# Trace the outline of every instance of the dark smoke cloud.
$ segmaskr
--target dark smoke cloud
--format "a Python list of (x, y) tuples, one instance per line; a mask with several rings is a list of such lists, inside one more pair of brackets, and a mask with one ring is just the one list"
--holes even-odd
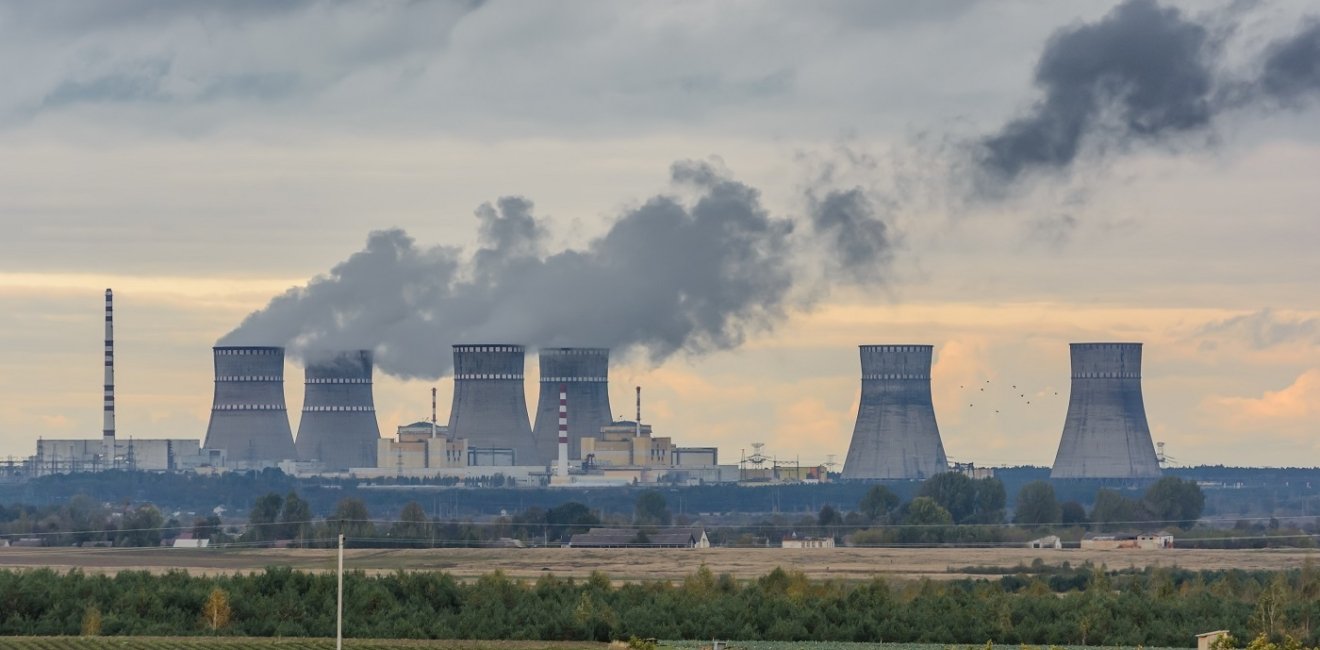
[(508, 197), (477, 209), (480, 240), (471, 256), (456, 248), (422, 248), (402, 230), (374, 231), (363, 249), (323, 275), (272, 300), (220, 341), (222, 345), (285, 345), (295, 357), (305, 358), (321, 350), (374, 348), (379, 369), (400, 377), (434, 378), (447, 373), (451, 363), (449, 344), (465, 342), (517, 342), (534, 346), (585, 345), (642, 350), (655, 362), (681, 351), (696, 353), (739, 346), (749, 334), (771, 328), (782, 321), (798, 279), (805, 237), (821, 236), (825, 244), (835, 243), (851, 268), (884, 267), (892, 256), (889, 230), (859, 190), (828, 195), (815, 216), (818, 232), (796, 232), (792, 220), (773, 217), (762, 207), (758, 191), (701, 162), (680, 162), (670, 169), (674, 184), (695, 198), (686, 202), (672, 196), (657, 196), (621, 216), (604, 235), (581, 248), (543, 255), (544, 232), (526, 198)]
[(1276, 42), (1268, 49), (1259, 85), (1262, 91), (1287, 104), (1295, 104), (1320, 90), (1320, 20), (1311, 20), (1300, 32), (1291, 38)]
[(1032, 172), (1064, 171), (1072, 167), (1091, 141), (1107, 142), (1121, 150), (1134, 143), (1166, 141), (1177, 136), (1208, 131), (1222, 114), (1235, 110), (1259, 110), (1277, 107), (1299, 108), (1320, 89), (1320, 21), (1308, 20), (1299, 33), (1271, 43), (1260, 56), (1256, 77), (1230, 78), (1222, 64), (1223, 43), (1211, 20), (1200, 21), (1152, 0), (1127, 0), (1095, 23), (1061, 29), (1051, 37), (1037, 64), (1034, 81), (1043, 96), (1027, 113), (973, 144), (974, 187), (978, 194), (994, 196)]
[(886, 271), (896, 245), (891, 227), (879, 214), (874, 201), (859, 187), (846, 190), (831, 190), (822, 198), (810, 197), (812, 229), (823, 241), (831, 253), (827, 262), (832, 269), (852, 280), (861, 282), (878, 280)]
[(1105, 118), (1112, 118), (1121, 138), (1154, 139), (1168, 133), (1202, 128), (1211, 120), (1213, 82), (1206, 28), (1187, 19), (1176, 9), (1161, 7), (1151, 0), (1131, 0), (1119, 6), (1097, 23), (1061, 30), (1050, 39), (1036, 67), (1035, 82), (1045, 96), (1026, 114), (980, 142), (979, 167), (995, 181), (1012, 181), (1031, 169), (1068, 167), (1079, 156), (1084, 138)]

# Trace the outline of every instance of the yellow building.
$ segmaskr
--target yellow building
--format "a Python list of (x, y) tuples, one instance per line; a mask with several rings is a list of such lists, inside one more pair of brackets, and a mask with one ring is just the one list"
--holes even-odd
[(436, 436), (432, 438), (432, 428), (430, 422), (420, 422), (409, 425), (399, 426), (396, 440), (382, 439), (378, 442), (377, 467), (384, 469), (396, 468), (407, 470), (413, 469), (466, 467), (468, 463), (468, 452), (467, 439), (447, 438), (447, 427), (436, 427)]
[(652, 437), (652, 426), (629, 421), (620, 421), (603, 426), (598, 437), (588, 437), (581, 440), (582, 460), (598, 467), (670, 467), (672, 455), (675, 447), (670, 437)]

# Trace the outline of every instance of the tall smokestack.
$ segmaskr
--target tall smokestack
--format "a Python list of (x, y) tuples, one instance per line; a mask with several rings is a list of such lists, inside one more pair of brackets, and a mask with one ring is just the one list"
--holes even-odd
[(601, 427), (613, 421), (613, 412), (610, 406), (608, 388), (609, 348), (544, 348), (539, 351), (540, 389), (534, 431), (535, 440), (544, 448), (543, 454), (550, 458), (556, 454), (553, 445), (557, 432), (558, 402), (557, 398), (560, 386), (565, 384), (574, 407), (568, 416), (569, 452), (571, 458), (581, 458), (581, 438), (598, 436)]
[(204, 447), (225, 450), (230, 460), (239, 463), (271, 465), (297, 456), (287, 414), (283, 389), (284, 351), (281, 347), (231, 346), (213, 347), (215, 370), (215, 389), (212, 412)]
[(862, 345), (860, 349), (862, 376), (862, 395), (856, 423), (842, 473), (843, 479), (922, 479), (947, 470), (948, 463), (936, 422), (931, 393), (931, 371), (933, 347), (929, 345)]
[(105, 334), (103, 424), (102, 455), (105, 468), (112, 468), (114, 463), (116, 433), (115, 428), (114, 373), (113, 303), (113, 294), (111, 289), (107, 288), (105, 292)]
[(514, 463), (518, 465), (547, 465), (552, 459), (537, 449), (530, 427), (524, 389), (524, 365), (525, 349), (522, 345), (495, 344), (491, 345), (454, 345), (454, 392), (449, 421), (450, 437), (467, 439), (471, 448), (511, 448), (515, 454)]
[(320, 358), (309, 359), (305, 368), (305, 396), (296, 444), (299, 460), (319, 460), (326, 470), (343, 470), (355, 467), (376, 467), (377, 446), (380, 435), (374, 405), (372, 382), (373, 363), (371, 350), (340, 351)]
[(437, 421), (437, 387), (432, 387), (431, 392), (432, 401), (431, 408), (431, 437), (432, 439), (436, 438), (438, 426)]
[(560, 384), (559, 408), (558, 462), (557, 475), (562, 478), (568, 476), (568, 453), (569, 443), (568, 420), (568, 384)]
[(1072, 376), (1068, 412), (1051, 476), (1056, 479), (1083, 478), (1155, 478), (1161, 475), (1145, 412), (1141, 386), (1142, 343), (1074, 343), (1070, 345)]

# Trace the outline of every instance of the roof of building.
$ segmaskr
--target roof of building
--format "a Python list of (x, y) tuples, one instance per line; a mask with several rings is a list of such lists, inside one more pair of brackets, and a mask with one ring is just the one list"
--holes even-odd
[(677, 547), (690, 547), (695, 545), (705, 533), (702, 528), (666, 528), (646, 533), (643, 541), (638, 541), (640, 530), (631, 528), (592, 528), (588, 532), (573, 535), (569, 543), (570, 547), (620, 547), (624, 546)]

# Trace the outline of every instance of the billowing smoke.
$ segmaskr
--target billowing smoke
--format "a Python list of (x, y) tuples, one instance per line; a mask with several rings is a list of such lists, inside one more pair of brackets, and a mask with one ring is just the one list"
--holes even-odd
[(814, 231), (831, 252), (827, 261), (831, 269), (849, 279), (860, 282), (879, 280), (887, 269), (895, 248), (894, 234), (890, 225), (878, 214), (875, 201), (860, 188), (830, 191), (822, 198), (810, 197), (812, 226)]
[(1268, 49), (1260, 81), (1260, 90), (1284, 103), (1293, 104), (1303, 101), (1320, 89), (1320, 20), (1312, 20), (1299, 33), (1292, 38), (1277, 42)]
[(1034, 81), (1043, 97), (1022, 115), (972, 146), (977, 190), (993, 194), (1033, 171), (1062, 171), (1071, 167), (1090, 142), (1106, 143), (1122, 149), (1135, 143), (1154, 142), (1209, 129), (1219, 115), (1230, 110), (1299, 105), (1320, 88), (1320, 24), (1312, 22), (1296, 35), (1273, 43), (1262, 53), (1256, 79), (1231, 79), (1221, 66), (1222, 43), (1203, 22), (1151, 0), (1127, 0), (1095, 23), (1061, 29), (1050, 38), (1036, 66)]
[[(435, 378), (449, 371), (451, 343), (510, 342), (539, 346), (584, 345), (640, 349), (656, 362), (680, 350), (695, 353), (738, 346), (749, 334), (781, 323), (798, 278), (799, 257), (811, 232), (797, 233), (792, 220), (773, 217), (762, 207), (757, 189), (730, 179), (705, 163), (683, 162), (671, 167), (673, 182), (696, 197), (687, 203), (671, 196), (657, 196), (620, 217), (604, 235), (581, 248), (544, 255), (545, 231), (533, 216), (531, 202), (514, 196), (477, 209), (479, 245), (471, 255), (450, 247), (422, 248), (402, 230), (372, 232), (365, 248), (306, 285), (281, 294), (222, 339), (221, 345), (284, 344), (296, 358), (323, 350), (374, 348), (378, 368), (394, 376)], [(843, 254), (854, 267), (886, 265), (890, 257), (887, 227), (872, 213), (856, 208), (845, 218), (832, 218), (819, 226), (827, 242), (861, 242)], [(861, 196), (846, 201), (865, 207)]]

